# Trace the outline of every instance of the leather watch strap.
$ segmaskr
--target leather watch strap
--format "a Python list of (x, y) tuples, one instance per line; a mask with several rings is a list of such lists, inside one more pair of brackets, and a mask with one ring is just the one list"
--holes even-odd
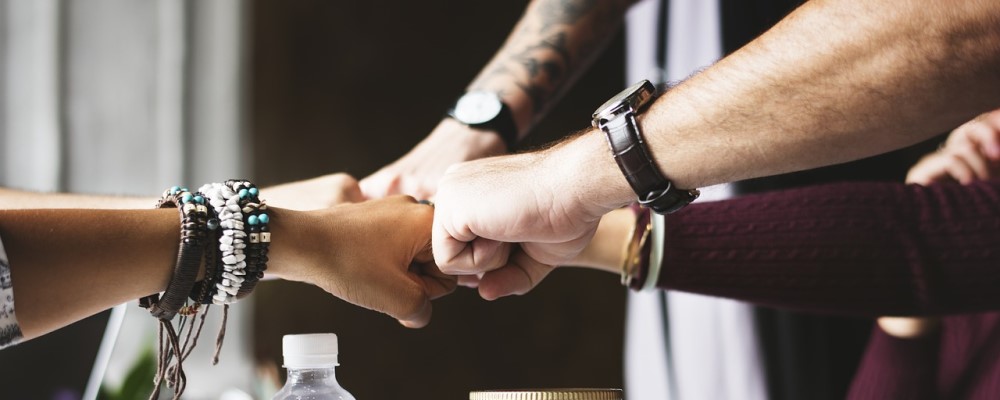
[(445, 115), (472, 128), (482, 130), (492, 131), (499, 135), (507, 148), (508, 151), (512, 151), (518, 143), (518, 129), (511, 108), (504, 102), (500, 100), (500, 108), (495, 117), (486, 122), (478, 123), (470, 123), (455, 115), (455, 106), (450, 107)]
[(496, 118), (489, 123), (489, 128), (493, 129), (501, 138), (505, 144), (508, 151), (513, 151), (518, 142), (518, 133), (512, 110), (505, 103), (501, 102), (501, 108)]
[(639, 196), (639, 203), (658, 213), (670, 213), (678, 210), (698, 198), (698, 190), (685, 190), (674, 187), (671, 182), (662, 175), (648, 151), (637, 124), (634, 114), (630, 112), (618, 118), (614, 118), (603, 123), (601, 127), (605, 132), (615, 160), (623, 173), (628, 183)]

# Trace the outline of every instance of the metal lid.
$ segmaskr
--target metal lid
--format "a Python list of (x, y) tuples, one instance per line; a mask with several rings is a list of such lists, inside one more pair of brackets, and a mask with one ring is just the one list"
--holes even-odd
[(623, 400), (622, 389), (594, 389), (572, 388), (570, 389), (536, 389), (514, 390), (480, 391), (476, 391), (470, 392), (469, 400)]

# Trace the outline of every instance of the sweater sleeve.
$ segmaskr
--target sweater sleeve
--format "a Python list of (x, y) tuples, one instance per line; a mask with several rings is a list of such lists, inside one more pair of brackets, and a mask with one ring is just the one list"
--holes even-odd
[(940, 331), (923, 337), (907, 339), (892, 336), (875, 326), (864, 355), (850, 387), (847, 400), (888, 399), (928, 400), (941, 398), (937, 389), (938, 360), (941, 341)]
[(993, 180), (964, 185), (945, 183), (926, 186), (885, 183), (842, 183), (766, 193), (719, 202), (696, 204), (667, 217), (663, 259), (658, 287), (743, 300), (760, 304), (818, 312), (865, 316), (890, 315), (923, 315), (1000, 309), (1000, 181)]
[(2, 242), (0, 242), (0, 349), (17, 344), (22, 340), (22, 334), (15, 315), (13, 292), (10, 269)]

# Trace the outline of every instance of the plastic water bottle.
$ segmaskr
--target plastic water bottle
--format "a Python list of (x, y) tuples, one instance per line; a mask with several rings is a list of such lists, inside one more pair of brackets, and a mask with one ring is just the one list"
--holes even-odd
[(335, 368), (338, 364), (338, 341), (335, 333), (319, 334), (285, 335), (283, 339), (283, 348), (284, 366), (288, 372), (286, 384), (273, 398), (273, 400), (355, 400), (355, 397), (343, 388), (336, 379)]

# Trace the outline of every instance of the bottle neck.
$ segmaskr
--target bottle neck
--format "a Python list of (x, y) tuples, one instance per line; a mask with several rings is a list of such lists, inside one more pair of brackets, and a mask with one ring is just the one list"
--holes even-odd
[(287, 380), (286, 384), (312, 384), (337, 385), (337, 383), (334, 366), (322, 368), (301, 368), (287, 367)]

